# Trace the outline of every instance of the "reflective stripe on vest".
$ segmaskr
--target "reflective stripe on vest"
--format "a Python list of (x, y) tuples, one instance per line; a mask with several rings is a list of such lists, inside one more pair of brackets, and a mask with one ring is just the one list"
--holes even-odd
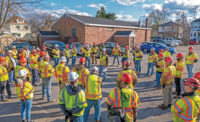
[(81, 78), (79, 80), (81, 81), (81, 85), (84, 86), (84, 80), (85, 68), (81, 71)]
[(115, 98), (114, 96), (115, 100), (115, 104), (114, 107), (120, 107), (120, 101), (121, 103), (120, 98), (120, 91), (117, 87), (116, 89), (115, 87), (114, 92)]
[(23, 81), (23, 88), (21, 88), (21, 91), (20, 89), (22, 96), (22, 97), (26, 97), (32, 93), (33, 89), (33, 87), (25, 96), (23, 90), (24, 90), (25, 84), (26, 81)]
[(57, 74), (57, 68), (59, 67), (56, 67), (55, 74), (56, 78), (62, 78), (62, 82), (63, 84), (68, 76), (68, 73), (65, 73), (65, 71), (66, 67), (63, 67), (62, 72), (62, 74), (60, 75)]
[(47, 75), (51, 73), (47, 72), (47, 68), (49, 64), (47, 64), (44, 69), (45, 69), (43, 73), (41, 70), (41, 72), (44, 76), (44, 78), (48, 78)]

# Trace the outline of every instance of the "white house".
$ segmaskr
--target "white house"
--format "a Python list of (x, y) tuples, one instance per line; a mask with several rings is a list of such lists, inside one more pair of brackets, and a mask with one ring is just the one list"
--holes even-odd
[(200, 18), (198, 19), (197, 19), (192, 22), (191, 23), (191, 28), (190, 35), (190, 39), (194, 39), (194, 38), (200, 41)]
[(30, 23), (27, 22), (27, 21), (20, 17), (15, 15), (14, 13), (13, 16), (9, 19), (7, 21), (4, 27), (3, 31), (11, 34), (19, 38), (25, 38), (30, 36), (31, 34), (31, 28)]

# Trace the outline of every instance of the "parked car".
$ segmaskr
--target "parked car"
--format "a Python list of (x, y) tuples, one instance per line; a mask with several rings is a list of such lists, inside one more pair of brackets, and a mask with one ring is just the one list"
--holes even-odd
[(146, 42), (142, 43), (140, 47), (141, 47), (141, 50), (145, 53), (151, 52), (149, 51), (153, 48), (155, 48), (155, 52), (158, 53), (159, 53), (160, 48), (161, 49), (165, 50), (164, 49), (168, 47), (169, 48), (169, 52), (172, 54), (174, 54), (176, 50), (177, 49), (173, 47), (169, 47), (165, 45), (160, 43), (150, 42)]
[[(71, 44), (69, 48), (71, 50), (73, 47), (73, 45), (76, 45), (77, 53), (79, 55), (81, 55), (81, 51), (80, 50), (83, 45), (83, 43), (75, 42)], [(89, 45), (89, 48), (91, 48), (91, 45), (89, 44), (86, 44), (87, 47)]]
[(177, 45), (173, 43), (171, 43), (165, 40), (157, 39), (158, 40), (154, 40), (154, 42), (161, 43), (167, 46), (172, 47), (176, 47)]
[(183, 41), (172, 38), (167, 37), (163, 39), (166, 40), (170, 42), (174, 42), (179, 44), (180, 45), (183, 43), (181, 42)]
[(56, 44), (57, 44), (60, 51), (61, 51), (65, 48), (66, 44), (64, 42), (52, 40), (50, 41), (45, 41), (43, 45), (44, 46), (46, 46), (46, 49), (51, 57), (53, 57), (52, 51), (54, 48)]
[[(111, 42), (105, 42), (104, 45), (106, 48), (106, 52), (108, 55), (112, 55), (112, 51), (115, 46), (115, 43)], [(120, 48), (121, 52), (122, 54), (122, 51), (125, 49), (121, 47), (120, 46), (120, 45), (117, 46)], [(101, 44), (96, 45), (100, 48)]]
[(151, 41), (157, 40), (162, 38), (159, 36), (153, 36), (155, 37), (151, 37)]
[(24, 49), (27, 45), (30, 51), (34, 48), (33, 47), (29, 42), (20, 42), (16, 41), (14, 42), (9, 45), (4, 47), (5, 52), (6, 51), (12, 49), (12, 46), (16, 46), (16, 48), (17, 50), (22, 49)]
[(198, 40), (194, 38), (195, 39), (190, 39), (189, 41), (189, 45), (198, 45), (199, 44)]

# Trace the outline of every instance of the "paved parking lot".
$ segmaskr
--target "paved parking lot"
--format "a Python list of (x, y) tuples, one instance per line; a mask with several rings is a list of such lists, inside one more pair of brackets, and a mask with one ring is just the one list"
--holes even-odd
[[(139, 106), (138, 111), (138, 116), (137, 118), (138, 122), (169, 122), (173, 120), (172, 115), (170, 111), (170, 109), (164, 110), (159, 109), (157, 106), (161, 104), (162, 104), (162, 95), (161, 90), (159, 90), (155, 89), (155, 73), (153, 77), (144, 77), (144, 75), (147, 71), (148, 54), (145, 54), (142, 63), (142, 74), (139, 75), (139, 81), (135, 88), (135, 89), (138, 93), (142, 104)], [(33, 104), (31, 118), (36, 122), (63, 122), (64, 118), (63, 114), (60, 110), (57, 101), (53, 103), (49, 103), (45, 102), (48, 100), (41, 100), (41, 86), (36, 86), (35, 88)], [(16, 122), (20, 121), (20, 105), (18, 100), (17, 99), (15, 92), (14, 84), (12, 84), (12, 91), (14, 94), (13, 98), (8, 101), (10, 102), (4, 103), (0, 103), (0, 122)], [(105, 101), (111, 89), (115, 87), (115, 80), (117, 73), (121, 70), (121, 66), (117, 67), (112, 67), (110, 66), (108, 69), (107, 78), (103, 83), (103, 89), (102, 110), (101, 108), (102, 113), (101, 117), (102, 121), (106, 122), (108, 121), (107, 116), (106, 103)], [(52, 95), (54, 99), (58, 100), (59, 94), (59, 90), (54, 76), (52, 79)], [(182, 52), (185, 56), (187, 53), (188, 46), (180, 46), (182, 47), (177, 47), (177, 51), (175, 52)], [(94, 120), (94, 110), (92, 109), (90, 113), (89, 122), (95, 121)], [(199, 54), (200, 48), (199, 46), (194, 46), (195, 52), (200, 56)], [(195, 65), (195, 72), (199, 71), (200, 67), (200, 65), (199, 67), (200, 61)], [(184, 78), (188, 77), (187, 76), (186, 68), (185, 67), (184, 74)], [(109, 64), (111, 65), (112, 63), (112, 58), (109, 59)], [(173, 59), (175, 59), (175, 55), (173, 55)], [(77, 62), (78, 64), (78, 59)]]

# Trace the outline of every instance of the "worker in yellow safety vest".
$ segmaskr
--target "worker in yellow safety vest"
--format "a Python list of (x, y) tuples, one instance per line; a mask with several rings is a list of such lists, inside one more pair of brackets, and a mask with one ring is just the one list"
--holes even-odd
[[(104, 48), (103, 47), (102, 52), (100, 55), (100, 61), (99, 72), (99, 76), (104, 79), (101, 80), (105, 80), (106, 78), (107, 69), (108, 65), (108, 55), (106, 53), (106, 48)], [(103, 77), (102, 75), (103, 72)]]
[(130, 67), (132, 63), (131, 64), (130, 60), (126, 60), (124, 64), (124, 66), (123, 70), (118, 73), (116, 80), (116, 84), (117, 88), (118, 88), (122, 87), (119, 85), (123, 84), (121, 82), (123, 81), (122, 77), (124, 73), (128, 73), (131, 77), (133, 82), (130, 84), (130, 88), (132, 88), (132, 90), (137, 83), (138, 79), (136, 74), (132, 69), (131, 71)]
[(17, 95), (21, 102), (21, 116), (22, 122), (25, 122), (25, 120), (28, 122), (32, 121), (31, 120), (31, 113), (32, 103), (34, 88), (29, 81), (25, 80), (29, 77), (28, 71), (27, 73), (27, 70), (19, 70), (18, 75), (17, 82), (20, 90), (19, 91), (17, 94)]
[(59, 61), (60, 55), (59, 45), (56, 44), (54, 49), (52, 50), (54, 61), (54, 68), (58, 65)]
[(8, 49), (7, 56), (5, 56), (5, 66), (9, 74), (9, 83), (13, 82), (14, 80), (15, 82), (14, 70), (16, 66), (16, 61), (12, 56), (12, 52), (13, 51), (9, 50)]
[(32, 81), (31, 74), (31, 73), (27, 67), (27, 59), (25, 58), (20, 58), (18, 62), (19, 65), (16, 66), (15, 71), (15, 79), (16, 93), (17, 95), (20, 91), (20, 88), (19, 88), (17, 80), (19, 71), (22, 70), (26, 70), (28, 73), (28, 77), (26, 77), (26, 81), (31, 82)]
[(93, 66), (90, 71), (91, 74), (85, 77), (87, 78), (84, 79), (85, 85), (85, 93), (88, 106), (86, 108), (84, 114), (84, 122), (87, 122), (91, 107), (94, 105), (95, 113), (94, 115), (95, 119), (96, 122), (100, 122), (101, 112), (101, 106), (102, 92), (101, 87), (102, 89), (102, 81), (101, 77), (98, 76), (98, 68), (95, 66)]
[(50, 59), (49, 55), (45, 55), (44, 57), (44, 61), (43, 62), (42, 61), (40, 65), (40, 69), (39, 69), (41, 74), (42, 82), (42, 99), (44, 99), (47, 95), (47, 100), (48, 102), (52, 102), (56, 101), (52, 99), (51, 92), (51, 79), (53, 75), (54, 71), (54, 69), (50, 63), (49, 64)]
[(84, 42), (83, 45), (80, 49), (81, 55), (83, 57), (85, 57), (85, 50), (86, 46)]
[(60, 59), (60, 63), (56, 66), (55, 71), (55, 76), (57, 80), (60, 92), (64, 87), (65, 89), (65, 87), (68, 82), (68, 74), (70, 71), (68, 67), (66, 65), (65, 67), (66, 61), (66, 59), (63, 55)]
[(172, 89), (174, 81), (174, 79), (176, 75), (176, 68), (172, 65), (173, 59), (170, 57), (166, 57), (165, 59), (166, 67), (163, 72), (162, 74), (161, 81), (160, 79), (161, 83), (163, 96), (163, 104), (159, 105), (158, 107), (162, 109), (168, 109), (166, 108), (171, 107), (172, 101), (173, 100), (172, 95)]
[(96, 43), (94, 41), (92, 48), (91, 46), (92, 59), (92, 64), (94, 64), (94, 61), (96, 65), (97, 63), (97, 57), (99, 49), (97, 45), (96, 47)]
[(115, 63), (116, 58), (118, 62), (118, 67), (119, 65), (119, 58), (121, 55), (121, 51), (119, 47), (118, 48), (118, 43), (115, 43), (115, 46), (112, 51), (112, 55), (114, 56), (113, 61), (113, 67)]
[(86, 107), (87, 107), (86, 97), (84, 92), (79, 86), (78, 88), (79, 76), (76, 72), (70, 72), (69, 75), (69, 83), (60, 93), (59, 99), (58, 102), (62, 112), (64, 113), (65, 117), (65, 122), (69, 122), (67, 121), (74, 122), (83, 122), (83, 115), (85, 108)]
[(183, 54), (182, 53), (178, 53), (176, 57), (177, 57), (177, 61), (174, 65), (176, 68), (176, 75), (175, 80), (176, 90), (176, 94), (177, 96), (175, 97), (180, 98), (181, 94), (181, 78), (183, 77), (183, 73), (185, 65), (185, 63), (183, 59)]
[(42, 49), (42, 51), (44, 51), (46, 55), (49, 55), (48, 51), (46, 50), (46, 46), (43, 46)]
[(167, 57), (171, 57), (171, 52), (170, 54), (169, 49), (170, 48), (166, 47), (163, 53), (164, 53), (165, 59)]
[(38, 59), (38, 55), (36, 53), (36, 49), (33, 49), (31, 54), (30, 57), (30, 67), (32, 74), (32, 84), (33, 86), (38, 84), (39, 80), (39, 72), (38, 68), (39, 70)]
[(67, 44), (65, 49), (63, 51), (63, 55), (65, 56), (66, 60), (66, 64), (65, 64), (67, 67), (70, 57), (70, 55), (69, 44)]
[(190, 52), (187, 54), (185, 61), (186, 59), (186, 65), (188, 73), (188, 78), (194, 77), (193, 76), (194, 64), (198, 62), (198, 57), (196, 53), (192, 51), (195, 49), (193, 47), (189, 47), (188, 51)]
[(88, 44), (85, 48), (84, 52), (85, 60), (86, 58), (85, 67), (91, 68), (90, 67), (90, 59), (91, 61), (90, 57), (91, 53), (91, 48), (90, 50), (89, 46)]
[(87, 68), (86, 69), (84, 65), (85, 63), (86, 62), (84, 57), (82, 57), (81, 59), (80, 57), (79, 64), (80, 65), (78, 65), (72, 69), (72, 71), (77, 73), (79, 76), (79, 80), (78, 84), (84, 91), (85, 87), (84, 89), (85, 85), (84, 80), (87, 75), (89, 75), (89, 70)]
[(131, 77), (128, 73), (124, 73), (122, 77), (122, 81), (124, 81), (120, 83), (122, 83), (121, 88), (114, 88), (109, 94), (109, 95), (106, 100), (107, 101), (108, 117), (111, 122), (114, 122), (115, 118), (115, 117), (119, 117), (122, 122), (136, 122), (137, 108), (140, 103), (141, 105), (137, 92), (133, 90), (129, 87), (132, 82), (132, 78)]
[[(200, 82), (200, 72), (197, 72), (194, 76), (194, 78), (198, 79)], [(196, 95), (198, 95), (200, 98), (200, 88), (199, 88), (195, 91)]]
[(36, 48), (37, 53), (36, 53), (38, 57), (40, 57), (40, 53), (41, 51), (39, 47)]
[(16, 63), (18, 63), (18, 59), (17, 61), (18, 57), (18, 51), (16, 50), (16, 46), (12, 46), (12, 51), (11, 49), (12, 53), (12, 57), (15, 59)]
[(163, 53), (159, 53), (158, 55), (158, 59), (156, 63), (156, 84), (157, 82), (156, 88), (160, 89), (161, 88), (160, 79), (165, 68), (164, 54)]
[(200, 88), (200, 83), (198, 79), (194, 78), (190, 78), (184, 81), (185, 87), (184, 86), (185, 92), (182, 96), (182, 98), (176, 101), (174, 105), (171, 106), (171, 111), (173, 114), (173, 121), (176, 122), (197, 122), (197, 117), (199, 113), (200, 115), (200, 97), (195, 94), (195, 91)]
[[(121, 63), (124, 62), (129, 59), (129, 52), (130, 54), (129, 46), (126, 46), (124, 50), (123, 51), (123, 55)], [(123, 64), (122, 67), (123, 69)]]
[(11, 92), (9, 80), (8, 72), (6, 68), (4, 67), (5, 63), (5, 58), (1, 56), (0, 57), (0, 92), (1, 96), (0, 101), (4, 102), (8, 101), (5, 95), (5, 91), (7, 88), (8, 98), (11, 98), (11, 94), (12, 96)]
[(138, 46), (136, 46), (133, 56), (134, 56), (136, 68), (136, 73), (141, 73), (141, 62), (143, 55), (142, 51), (140, 51), (140, 47)]
[[(19, 57), (19, 59), (22, 58), (26, 58), (26, 54), (24, 50), (25, 49), (20, 49), (20, 52), (18, 53)], [(27, 60), (27, 62), (28, 62), (28, 61)]]
[(76, 45), (73, 45), (73, 49), (71, 50), (72, 60), (72, 67), (76, 64), (77, 52)]
[[(150, 55), (149, 53), (148, 59), (148, 63), (147, 72), (147, 76), (151, 77), (152, 75), (153, 77), (154, 71), (155, 64), (158, 58), (158, 57), (155, 51), (155, 48), (151, 48)], [(150, 72), (151, 72), (151, 73), (150, 74)]]

